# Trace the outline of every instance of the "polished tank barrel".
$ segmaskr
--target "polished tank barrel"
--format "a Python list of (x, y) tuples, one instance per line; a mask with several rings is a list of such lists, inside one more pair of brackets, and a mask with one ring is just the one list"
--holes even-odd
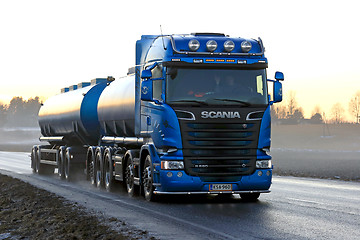
[(104, 78), (104, 80), (89, 86), (75, 90), (66, 92), (52, 97), (45, 101), (39, 112), (39, 123), (43, 137), (64, 136), (64, 141), (72, 145), (91, 144), (96, 144), (100, 138), (100, 125), (98, 119), (97, 107), (100, 95), (107, 85), (107, 82)]
[(98, 115), (103, 135), (108, 136), (131, 137), (135, 136), (135, 75), (130, 75), (123, 78), (118, 79), (112, 82), (105, 88), (100, 97), (98, 105)]

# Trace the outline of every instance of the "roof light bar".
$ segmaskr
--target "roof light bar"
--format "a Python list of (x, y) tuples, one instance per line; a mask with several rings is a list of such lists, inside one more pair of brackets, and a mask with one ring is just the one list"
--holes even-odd
[(247, 53), (251, 50), (252, 46), (250, 42), (246, 41), (243, 41), (241, 44), (241, 48), (243, 52)]
[(217, 49), (217, 42), (214, 40), (209, 40), (206, 44), (206, 46), (208, 50), (208, 51), (213, 52)]
[(229, 40), (225, 42), (224, 45), (224, 49), (226, 52), (230, 52), (234, 50), (235, 46), (235, 43), (233, 41)]
[(197, 51), (199, 49), (200, 45), (199, 41), (195, 39), (193, 39), (189, 41), (188, 45), (190, 50), (193, 51)]

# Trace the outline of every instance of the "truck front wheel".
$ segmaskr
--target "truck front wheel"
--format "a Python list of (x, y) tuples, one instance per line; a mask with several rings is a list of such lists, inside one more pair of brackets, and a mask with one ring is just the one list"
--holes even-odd
[(147, 156), (144, 163), (143, 176), (143, 180), (142, 178), (143, 184), (142, 183), (143, 188), (144, 196), (147, 201), (154, 201), (156, 200), (154, 192), (153, 179), (153, 171), (151, 165), (151, 159), (150, 155), (147, 155)]

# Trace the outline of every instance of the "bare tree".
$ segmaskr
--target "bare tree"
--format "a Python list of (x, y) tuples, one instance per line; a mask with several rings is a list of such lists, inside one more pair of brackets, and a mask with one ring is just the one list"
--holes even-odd
[(358, 125), (359, 121), (360, 115), (360, 91), (357, 91), (354, 96), (350, 99), (349, 106), (349, 112), (355, 117), (355, 121)]
[(272, 105), (271, 108), (271, 112), (273, 119), (285, 119), (286, 117), (286, 106), (284, 104), (280, 103), (281, 104)]
[(296, 95), (295, 91), (291, 90), (292, 91), (289, 91), (287, 98), (287, 112), (288, 110), (287, 114), (289, 118), (290, 117), (294, 114), (298, 107), (297, 104)]
[(343, 115), (344, 109), (340, 103), (335, 103), (337, 104), (334, 104), (331, 110), (332, 115), (332, 119), (334, 123), (338, 124), (343, 122)]

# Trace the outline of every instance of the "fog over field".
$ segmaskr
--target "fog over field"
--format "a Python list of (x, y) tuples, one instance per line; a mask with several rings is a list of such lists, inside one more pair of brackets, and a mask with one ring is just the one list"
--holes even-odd
[[(360, 125), (352, 124), (302, 124), (298, 125), (272, 125), (272, 139), (271, 154), (273, 158), (274, 174), (338, 179), (345, 180), (353, 180), (360, 181)], [(13, 151), (30, 152), (32, 146), (36, 144), (41, 144), (38, 139), (41, 135), (39, 127), (31, 127), (29, 128), (0, 128), (0, 151)]]
[(350, 124), (325, 124), (305, 125), (273, 125), (272, 130), (272, 142), (271, 155), (273, 156), (274, 172), (278, 174), (284, 175), (307, 176), (311, 177), (332, 178), (346, 180), (355, 180), (360, 181), (360, 125)]

